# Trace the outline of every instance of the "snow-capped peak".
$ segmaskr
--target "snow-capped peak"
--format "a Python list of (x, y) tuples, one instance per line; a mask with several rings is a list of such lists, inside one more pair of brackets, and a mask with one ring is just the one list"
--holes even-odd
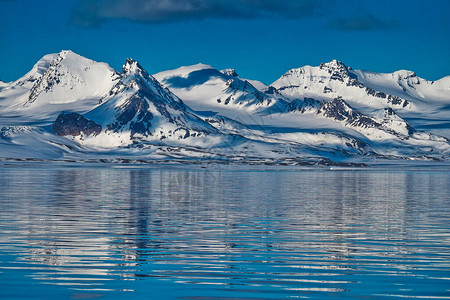
[(347, 66), (342, 62), (335, 59), (327, 63), (321, 63), (320, 66), (322, 68), (327, 68), (335, 70), (340, 70), (338, 69), (345, 70), (347, 69)]
[(330, 74), (334, 75), (343, 79), (344, 78), (349, 77), (351, 78), (355, 76), (349, 72), (352, 68), (347, 67), (344, 63), (335, 59), (328, 63), (321, 63), (319, 67), (319, 69), (327, 71)]
[[(160, 156), (163, 150), (172, 158), (186, 155), (224, 157), (246, 161), (249, 155), (279, 161), (298, 159), (312, 155), (338, 158), (359, 154), (371, 157), (390, 157), (448, 159), (450, 148), (449, 140), (420, 131), (431, 128), (446, 133), (450, 95), (450, 77), (431, 82), (418, 78), (414, 72), (406, 71), (385, 74), (355, 70), (336, 60), (315, 67), (307, 66), (289, 71), (271, 86), (238, 77), (234, 69), (219, 70), (207, 65), (199, 64), (159, 73), (152, 77), (132, 58), (127, 59), (120, 73), (105, 64), (96, 62), (66, 50), (43, 57), (26, 76), (3, 87), (0, 81), (0, 120), (16, 127), (24, 123), (30, 124), (36, 129), (18, 134), (11, 129), (0, 126), (1, 156), (5, 156), (5, 144), (9, 153), (19, 153), (18, 143), (32, 137), (27, 145), (29, 152), (35, 149), (34, 137), (49, 145), (67, 145), (67, 154), (73, 151), (122, 147), (119, 153)], [(68, 136), (70, 142), (59, 136)], [(54, 122), (51, 130), (49, 121)]]
[(63, 50), (59, 52), (58, 55), (63, 58), (67, 57), (69, 55), (77, 55), (77, 54), (70, 50)]
[[(127, 58), (120, 79), (105, 97), (101, 99), (101, 104), (86, 115), (88, 120), (92, 120), (101, 127), (105, 129), (99, 134), (99, 138), (105, 140), (108, 145), (127, 145), (137, 140), (161, 142), (163, 140), (179, 141), (194, 137), (205, 137), (209, 134), (218, 134), (216, 129), (196, 116), (180, 99), (169, 90), (160, 84), (157, 80), (141, 67), (137, 61)], [(82, 117), (79, 125), (83, 127), (86, 122)]]
[[(157, 98), (161, 98), (167, 102), (182, 109), (185, 109), (184, 105), (180, 99), (169, 90), (159, 83), (160, 82), (151, 75), (135, 60), (131, 58), (127, 58), (125, 63), (122, 68), (123, 73), (121, 74), (120, 79), (100, 101), (102, 103), (117, 95), (121, 95), (122, 100), (136, 94), (146, 94), (150, 98), (155, 98), (148, 95), (158, 95)], [(124, 97), (124, 93), (129, 95)]]
[(397, 77), (399, 79), (406, 79), (410, 78), (417, 77), (416, 73), (412, 71), (406, 70), (400, 70), (398, 71), (394, 71), (396, 72), (392, 73), (394, 77)]
[(224, 69), (220, 71), (222, 74), (233, 77), (239, 77), (239, 76), (236, 71), (237, 70), (230, 68), (226, 68), (228, 69)]
[(11, 109), (29, 109), (41, 107), (43, 115), (52, 114), (55, 109), (59, 109), (57, 105), (74, 103), (73, 107), (77, 106), (81, 112), (91, 108), (97, 104), (99, 99), (105, 95), (117, 81), (119, 77), (118, 72), (105, 63), (101, 63), (88, 59), (68, 50), (65, 50), (58, 53), (46, 55), (42, 58), (34, 65), (33, 69), (24, 76), (1, 90), (2, 96), (11, 100), (9, 103), (4, 103)]
[(66, 103), (65, 94), (69, 91), (74, 97), (73, 101), (101, 96), (109, 90), (117, 79), (117, 72), (108, 65), (104, 63), (99, 63), (83, 57), (71, 51), (65, 50), (56, 55), (45, 72), (32, 87), (27, 104), (33, 103), (42, 98), (43, 100), (37, 102), (62, 103)]
[(134, 73), (142, 74), (143, 72), (147, 73), (146, 72), (140, 64), (135, 60), (131, 58), (127, 58), (125, 63), (122, 68), (122, 71), (124, 75), (128, 75)]

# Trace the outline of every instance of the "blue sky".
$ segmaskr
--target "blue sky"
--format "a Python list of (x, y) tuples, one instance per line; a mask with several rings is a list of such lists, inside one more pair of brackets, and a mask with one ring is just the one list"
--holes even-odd
[(241, 77), (261, 80), (266, 83), (271, 83), (291, 68), (307, 65), (315, 65), (337, 59), (356, 69), (365, 69), (380, 72), (390, 72), (401, 69), (413, 70), (421, 77), (431, 80), (435, 80), (450, 74), (450, 1), (444, 0), (395, 0), (360, 1), (349, 0), (189, 0), (0, 0), (0, 79), (6, 81), (14, 80), (26, 73), (42, 55), (69, 49), (94, 60), (107, 62), (116, 69), (120, 69), (126, 58), (131, 57), (137, 60), (151, 73), (201, 62), (219, 68), (235, 68)]

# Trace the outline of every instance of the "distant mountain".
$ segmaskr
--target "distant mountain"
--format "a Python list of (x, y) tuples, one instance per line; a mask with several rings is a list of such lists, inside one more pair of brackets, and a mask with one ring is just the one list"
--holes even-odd
[(386, 107), (408, 109), (412, 108), (410, 102), (399, 97), (379, 92), (365, 86), (359, 81), (357, 76), (346, 66), (341, 62), (334, 60), (331, 62), (322, 64), (318, 67), (312, 67), (308, 66), (297, 69), (292, 69), (286, 73), (271, 85), (284, 95), (290, 99), (301, 99), (305, 97), (309, 97), (326, 100), (342, 97), (350, 104), (356, 108), (367, 110), (367, 108), (374, 109), (378, 109)]
[(399, 71), (388, 74), (351, 69), (341, 62), (334, 60), (332, 62), (324, 63), (317, 67), (306, 66), (298, 69), (291, 69), (271, 85), (284, 96), (291, 100), (307, 98), (312, 98), (320, 100), (332, 100), (339, 97), (343, 99), (354, 108), (365, 114), (373, 114), (388, 107), (393, 109), (404, 118), (408, 119), (411, 124), (419, 129), (428, 130), (450, 137), (450, 81), (450, 76), (437, 81), (429, 81), (417, 77), (415, 73), (410, 71)]
[[(174, 70), (161, 72), (154, 75), (156, 79), (169, 88), (192, 108), (196, 110), (203, 111), (211, 110), (215, 111), (228, 110), (239, 110), (249, 112), (263, 112), (281, 108), (277, 108), (280, 104), (277, 98), (261, 91), (253, 85), (266, 86), (261, 83), (240, 78), (234, 69), (227, 69), (220, 71), (210, 66), (202, 64), (183, 67)], [(277, 95), (281, 98), (284, 96)]]
[(449, 159), (450, 145), (447, 138), (428, 132), (446, 133), (449, 127), (450, 91), (450, 76), (434, 82), (418, 78), (413, 72), (403, 71), (385, 74), (351, 69), (341, 62), (335, 61), (317, 66), (292, 69), (271, 85), (240, 77), (235, 69), (217, 70), (210, 66), (201, 64), (165, 71), (152, 76), (132, 59), (127, 59), (120, 73), (104, 63), (98, 63), (80, 56), (70, 51), (63, 51), (57, 54), (46, 55), (26, 75), (14, 82), (0, 84), (0, 159), (36, 158), (65, 160), (104, 159), (115, 161), (128, 161), (132, 158), (150, 160), (216, 161), (240, 163), (289, 164), (340, 164), (368, 162), (418, 160), (445, 161)]
[[(407, 111), (411, 116), (425, 110), (421, 105), (421, 101), (408, 97), (403, 98), (395, 94), (379, 91), (360, 82), (355, 72), (341, 62), (335, 60), (317, 67), (306, 67), (291, 70), (270, 86), (260, 84), (257, 95), (259, 99), (270, 99), (271, 107), (259, 106), (254, 102), (222, 103), (214, 104), (214, 98), (219, 98), (224, 94), (228, 97), (232, 95), (226, 85), (229, 76), (239, 78), (236, 69), (227, 69), (220, 72), (210, 66), (197, 65), (159, 73), (154, 75), (185, 101), (186, 104), (200, 111), (213, 111), (227, 117), (258, 128), (274, 128), (278, 131), (319, 131), (328, 132), (337, 131), (352, 135), (374, 146), (373, 142), (385, 144), (379, 153), (392, 153), (389, 143), (394, 142), (408, 148), (423, 144), (430, 149), (447, 143), (446, 139), (442, 139), (434, 135), (423, 135), (415, 129), (411, 122), (402, 117)], [(432, 121), (445, 122), (445, 114), (440, 112), (440, 117), (433, 111), (442, 102), (435, 101), (427, 104), (430, 114), (423, 114), (422, 118)], [(443, 128), (435, 127), (436, 133), (446, 132), (445, 123)], [(187, 83), (190, 78), (202, 79)], [(250, 80), (240, 79), (240, 82), (250, 82)], [(415, 124), (420, 122), (413, 118)], [(359, 75), (365, 71), (357, 71)], [(445, 95), (441, 97), (445, 102)]]

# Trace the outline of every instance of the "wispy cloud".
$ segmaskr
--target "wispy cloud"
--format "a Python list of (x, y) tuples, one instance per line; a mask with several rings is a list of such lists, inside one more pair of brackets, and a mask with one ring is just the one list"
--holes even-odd
[(359, 16), (341, 17), (333, 19), (329, 24), (329, 27), (340, 30), (351, 31), (364, 31), (384, 29), (390, 29), (396, 26), (394, 21), (385, 21), (381, 20), (372, 14), (366, 14)]
[(212, 18), (226, 19), (231, 18), (283, 17), (290, 18), (296, 18), (320, 14), (322, 10), (329, 6), (335, 0), (286, 0), (282, 1), (276, 0), (81, 0), (77, 8), (74, 12), (73, 21), (76, 25), (85, 26), (96, 26), (109, 19), (124, 19), (134, 21), (153, 23), (158, 23), (180, 21), (195, 19)]

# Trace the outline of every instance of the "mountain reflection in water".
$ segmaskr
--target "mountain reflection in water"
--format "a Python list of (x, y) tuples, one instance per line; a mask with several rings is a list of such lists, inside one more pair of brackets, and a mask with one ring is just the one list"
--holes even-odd
[(450, 206), (450, 173), (441, 171), (380, 171), (268, 170), (255, 171), (164, 167), (145, 168), (55, 167), (20, 167), (3, 165), (0, 169), (0, 299), (20, 299), (28, 297), (51, 299), (112, 298), (205, 299), (228, 298), (249, 299), (312, 298), (321, 299), (330, 297), (357, 298), (409, 297), (450, 299)]

